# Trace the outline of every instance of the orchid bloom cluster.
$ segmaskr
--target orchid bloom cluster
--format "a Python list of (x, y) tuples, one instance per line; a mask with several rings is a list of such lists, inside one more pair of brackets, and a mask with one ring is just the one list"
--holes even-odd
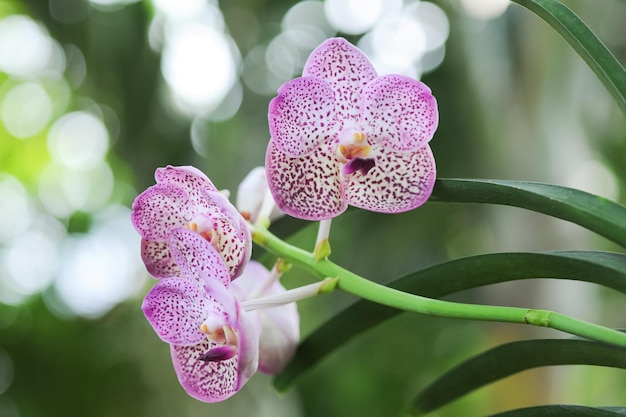
[[(277, 279), (282, 271), (275, 267), (271, 272), (251, 260), (251, 223), (266, 225), (282, 212), (306, 220), (326, 220), (338, 216), (350, 205), (377, 212), (398, 213), (418, 207), (429, 198), (435, 182), (435, 162), (428, 144), (438, 126), (437, 102), (423, 83), (401, 75), (378, 76), (371, 63), (363, 53), (342, 38), (328, 39), (313, 52), (304, 67), (303, 76), (285, 83), (269, 106), (269, 127), (271, 136), (266, 155), (266, 167), (254, 170), (238, 189), (239, 212), (202, 172), (192, 167), (169, 167), (157, 169), (155, 184), (138, 196), (133, 205), (132, 222), (142, 238), (141, 255), (149, 274), (159, 280), (144, 299), (143, 311), (159, 337), (170, 344), (174, 368), (182, 385), (191, 396), (206, 402), (220, 401), (236, 393), (256, 370), (277, 375), (292, 356), (299, 338), (299, 317), (294, 303), (260, 311), (254, 309), (276, 305), (262, 300), (293, 301), (318, 292), (319, 287), (296, 289), (297, 298), (290, 297)], [(327, 238), (329, 223), (324, 231)]]
[(266, 310), (245, 311), (245, 301), (286, 292), (277, 279), (277, 271), (271, 274), (262, 265), (250, 260), (251, 252), (250, 232), (245, 219), (203, 173), (192, 167), (169, 167), (156, 169), (156, 183), (137, 197), (133, 205), (132, 222), (142, 237), (142, 257), (148, 271), (159, 280), (146, 296), (142, 308), (148, 320), (160, 338), (170, 344), (173, 364), (181, 385), (193, 397), (206, 402), (221, 401), (236, 393), (257, 370), (277, 374), (293, 354), (299, 338), (299, 318), (295, 303), (288, 304)]

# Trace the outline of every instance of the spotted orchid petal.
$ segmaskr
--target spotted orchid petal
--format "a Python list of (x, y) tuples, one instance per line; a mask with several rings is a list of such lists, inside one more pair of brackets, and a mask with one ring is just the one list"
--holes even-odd
[(335, 101), (335, 96), (330, 84), (322, 80), (315, 78), (302, 77), (290, 81), (282, 85), (278, 91), (278, 95), (270, 102), (269, 107), (268, 118), (270, 133), (278, 148), (289, 156), (296, 157), (309, 154), (322, 142), (332, 135), (335, 129), (334, 113)]
[(142, 258), (149, 272), (156, 278), (175, 276), (177, 271), (176, 266), (172, 264), (168, 239), (172, 230), (183, 227), (192, 229), (219, 249), (221, 255), (227, 262), (230, 278), (234, 279), (239, 275), (251, 255), (251, 238), (246, 221), (223, 194), (219, 192), (207, 177), (194, 167), (175, 167), (158, 168), (155, 175), (157, 184), (149, 188), (138, 196), (133, 204), (132, 222), (145, 242), (142, 247)]
[(221, 254), (228, 268), (232, 280), (241, 275), (246, 264), (251, 256), (252, 246), (251, 233), (246, 221), (239, 212), (224, 195), (218, 192), (213, 192), (206, 195), (220, 207), (222, 216), (215, 216), (213, 226), (216, 232), (216, 246)]
[(364, 129), (372, 142), (381, 142), (385, 148), (397, 152), (411, 152), (425, 145), (433, 136), (438, 124), (438, 115), (436, 101), (428, 87), (419, 81), (400, 75), (388, 75), (379, 77), (366, 85), (362, 93)]
[(172, 256), (168, 242), (151, 241), (151, 240), (142, 239), (141, 244), (141, 256), (146, 268), (150, 275), (156, 278), (160, 278), (178, 276), (180, 275), (180, 269)]
[(173, 257), (176, 263), (180, 268), (183, 276), (192, 278), (203, 284), (207, 278), (218, 281), (225, 286), (229, 285), (231, 279), (227, 268), (219, 252), (205, 239), (197, 233), (184, 228), (179, 228), (171, 231), (169, 242)]
[(335, 93), (336, 112), (338, 120), (359, 120), (361, 112), (361, 105), (360, 94), (364, 86), (378, 75), (367, 57), (358, 49), (342, 38), (332, 38), (325, 41), (312, 52), (305, 65), (303, 72), (303, 77), (314, 77), (329, 83)]
[(157, 183), (166, 183), (174, 185), (183, 189), (194, 199), (200, 199), (202, 190), (207, 191), (217, 191), (217, 189), (207, 176), (198, 169), (192, 166), (182, 166), (176, 167), (172, 166), (168, 166), (163, 168), (158, 168), (155, 172), (155, 179)]
[(357, 174), (346, 177), (346, 191), (348, 203), (353, 206), (376, 212), (389, 213), (397, 213), (411, 210), (425, 203), (432, 193), (436, 177), (436, 170), (434, 157), (429, 146), (426, 145), (414, 152), (395, 153), (391, 152), (379, 152), (375, 161), (377, 165), (365, 175)]
[(335, 217), (347, 209), (347, 203), (342, 195), (339, 165), (334, 156), (336, 144), (332, 141), (326, 141), (310, 155), (298, 158), (290, 157), (278, 149), (274, 141), (270, 141), (266, 155), (266, 167), (269, 187), (277, 205), (282, 211), (292, 216), (307, 220), (318, 220)]
[(135, 228), (144, 239), (156, 241), (166, 241), (171, 230), (180, 227), (184, 227), (187, 223), (190, 216), (189, 196), (187, 192), (181, 188), (170, 184), (157, 184), (147, 189), (136, 198), (133, 204), (133, 211), (130, 217)]
[[(258, 359), (258, 345), (259, 341), (258, 324), (254, 316), (241, 310), (237, 303), (237, 311), (232, 316), (238, 339), (238, 345), (236, 354), (229, 357), (223, 353), (224, 347), (209, 341), (204, 341), (196, 345), (190, 346), (171, 345), (171, 355), (175, 371), (182, 386), (189, 395), (201, 401), (208, 402), (216, 402), (224, 400), (236, 393), (249, 379), (257, 369)], [(214, 348), (223, 350), (215, 353)], [(212, 360), (216, 357), (224, 360)]]
[[(300, 320), (296, 304), (290, 303), (277, 307), (256, 310), (252, 313), (258, 314), (261, 324), (261, 330), (259, 344), (259, 363), (258, 368), (261, 372), (275, 375), (281, 372), (284, 367), (294, 354), (300, 338), (299, 325)], [(231, 284), (230, 289), (236, 296), (238, 300), (242, 301), (284, 293), (286, 290), (277, 279), (268, 283), (272, 278), (269, 271), (260, 263), (251, 260), (242, 276)]]
[[(144, 299), (142, 309), (146, 317), (160, 338), (167, 343), (185, 346), (196, 345), (205, 339), (205, 335), (201, 332), (200, 327), (208, 315), (209, 307), (207, 303), (208, 299), (199, 283), (194, 280), (183, 278), (164, 278), (153, 287)], [(214, 308), (219, 305), (215, 304)]]

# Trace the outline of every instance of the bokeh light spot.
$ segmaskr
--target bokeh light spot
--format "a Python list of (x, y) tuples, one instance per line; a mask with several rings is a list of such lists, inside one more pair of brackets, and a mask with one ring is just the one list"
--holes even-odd
[(100, 163), (107, 153), (109, 144), (109, 135), (102, 121), (90, 113), (80, 111), (67, 114), (55, 122), (48, 134), (48, 147), (53, 159), (71, 169), (82, 170), (92, 168)]
[(214, 109), (231, 89), (236, 80), (237, 70), (237, 63), (233, 54), (234, 46), (230, 40), (223, 34), (204, 24), (194, 23), (178, 27), (168, 34), (163, 53), (161, 66), (163, 75), (173, 92), (182, 103), (187, 105), (190, 112), (208, 112)]
[(13, 15), (0, 20), (0, 70), (14, 76), (21, 77), (28, 77), (37, 74), (45, 69), (52, 57), (52, 43), (50, 38), (44, 28), (28, 17), (21, 15)]
[(331, 25), (337, 30), (344, 33), (354, 35), (361, 34), (372, 28), (383, 12), (383, 0), (325, 0), (325, 7), (326, 16)]
[(19, 84), (11, 88), (4, 96), (0, 110), (0, 116), (4, 125), (9, 133), (16, 138), (26, 138), (34, 136), (46, 127), (51, 119), (53, 111), (53, 104), (46, 90), (39, 83), (31, 82)]
[(69, 237), (64, 243), (62, 261), (58, 277), (55, 283), (55, 288), (60, 299), (74, 314), (90, 318), (96, 318), (105, 314), (118, 303), (135, 295), (142, 286), (146, 279), (141, 260), (136, 251), (140, 244), (140, 239), (129, 222), (130, 213), (129, 209), (121, 206), (111, 206), (94, 217), (94, 224), (89, 234)]
[(323, 3), (319, 1), (307, 1), (299, 1), (291, 7), (285, 15), (282, 21), (282, 26), (283, 30), (296, 29), (308, 30), (309, 29), (314, 29), (323, 33), (324, 37), (330, 37), (335, 34), (335, 30), (330, 24), (326, 16)]
[(490, 20), (500, 16), (504, 13), (510, 4), (510, 0), (460, 0), (463, 8), (470, 16), (480, 20)]
[(3, 285), (5, 290), (3, 296), (10, 295), (13, 299), (5, 300), (13, 303), (21, 301), (26, 297), (44, 290), (51, 284), (58, 265), (59, 255), (59, 246), (65, 234), (65, 227), (52, 217), (40, 216), (27, 231), (22, 233), (12, 240), (2, 253), (3, 264), (5, 265), (6, 275)]
[(5, 242), (22, 232), (30, 225), (33, 217), (33, 210), (26, 191), (21, 183), (15, 177), (5, 174), (0, 174), (0, 220), (0, 243)]

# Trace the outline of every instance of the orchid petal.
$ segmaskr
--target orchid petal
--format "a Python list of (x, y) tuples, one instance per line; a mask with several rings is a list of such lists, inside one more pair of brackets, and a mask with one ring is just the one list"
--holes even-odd
[(135, 228), (144, 239), (158, 241), (166, 241), (171, 230), (186, 225), (190, 216), (188, 206), (189, 195), (182, 188), (169, 184), (157, 184), (149, 188), (139, 195), (135, 200), (132, 207), (133, 211), (131, 215), (132, 222)]
[(142, 310), (159, 337), (166, 342), (186, 346), (194, 345), (202, 341), (206, 337), (200, 330), (200, 326), (207, 315), (208, 309), (203, 289), (194, 281), (183, 278), (166, 278), (159, 281), (149, 292), (144, 299)]
[(343, 197), (338, 163), (335, 157), (336, 141), (326, 141), (311, 154), (305, 157), (299, 158), (290, 157), (278, 149), (274, 141), (270, 141), (266, 155), (266, 168), (269, 188), (278, 207), (286, 213), (295, 217), (307, 220), (320, 220), (334, 217), (342, 213), (347, 207), (347, 203)]
[(385, 75), (377, 78), (365, 86), (361, 96), (363, 103), (363, 120), (366, 126), (368, 137), (371, 142), (380, 142), (385, 148), (398, 152), (414, 151), (427, 143), (433, 136), (438, 124), (438, 114), (436, 101), (428, 87), (419, 81), (400, 75)]
[(261, 336), (259, 342), (259, 371), (267, 374), (278, 375), (294, 355), (300, 339), (299, 324), (300, 321), (296, 303), (291, 303), (278, 307), (262, 310), (261, 319)]
[(251, 242), (250, 233), (245, 222), (235, 225), (230, 218), (222, 217), (214, 220), (214, 225), (218, 239), (216, 244), (216, 248), (222, 256), (223, 261), (227, 264), (228, 272), (231, 280), (237, 278), (242, 272), (247, 262), (251, 255)]
[(310, 153), (323, 141), (328, 137), (333, 135), (334, 128), (334, 115), (335, 97), (331, 86), (326, 82), (316, 78), (304, 77), (294, 79), (282, 85), (278, 91), (278, 95), (270, 101), (268, 116), (269, 128), (272, 139), (280, 150), (292, 157), (304, 156)]
[(237, 355), (222, 361), (203, 361), (210, 350), (221, 346), (208, 341), (204, 341), (194, 346), (185, 346), (171, 345), (171, 351), (174, 368), (181, 384), (188, 394), (197, 399), (206, 402), (215, 402), (227, 399), (238, 391), (256, 371), (258, 362), (258, 325), (250, 314), (239, 311), (236, 318), (238, 325), (236, 329), (238, 340), (238, 350)]
[(157, 183), (166, 183), (178, 186), (184, 190), (196, 200), (199, 196), (199, 190), (213, 191), (217, 191), (217, 189), (207, 176), (200, 170), (192, 166), (180, 166), (176, 167), (172, 166), (168, 166), (164, 168), (158, 168), (155, 172), (155, 178)]
[(376, 166), (365, 175), (355, 173), (346, 179), (347, 184), (346, 193), (349, 204), (361, 208), (372, 211), (386, 213), (397, 213), (411, 210), (425, 203), (430, 196), (435, 183), (436, 173), (435, 161), (430, 147), (426, 145), (414, 152), (396, 153), (379, 149), (376, 158)]
[(154, 241), (142, 239), (141, 244), (141, 256), (147, 270), (153, 278), (163, 278), (176, 276), (180, 276), (180, 269), (174, 260), (169, 248), (169, 244), (165, 241)]
[(188, 276), (203, 282), (205, 277), (209, 277), (220, 282), (225, 286), (230, 283), (230, 276), (227, 268), (221, 256), (213, 246), (205, 239), (197, 233), (184, 228), (179, 228), (171, 231), (169, 242), (171, 252), (175, 261), (179, 266), (182, 272), (183, 276)]
[(222, 361), (203, 361), (201, 358), (218, 345), (205, 341), (193, 346), (187, 346), (171, 345), (171, 352), (174, 368), (180, 383), (189, 395), (201, 401), (208, 402), (216, 402), (224, 400), (236, 393), (244, 383), (238, 376), (238, 356)]
[(327, 40), (315, 49), (308, 58), (303, 71), (303, 77), (314, 77), (328, 82), (332, 87), (335, 93), (335, 98), (337, 117), (340, 120), (350, 119), (356, 121), (360, 118), (361, 109), (360, 93), (366, 84), (375, 78), (377, 74), (369, 59), (357, 48), (342, 38), (332, 38)]

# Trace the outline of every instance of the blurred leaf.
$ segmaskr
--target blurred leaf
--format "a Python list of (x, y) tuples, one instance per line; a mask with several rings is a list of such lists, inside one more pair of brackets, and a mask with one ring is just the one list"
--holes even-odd
[(461, 179), (438, 179), (436, 183), (430, 201), (439, 202), (474, 203), (484, 203), (514, 206), (542, 213), (578, 224), (626, 248), (626, 207), (605, 198), (574, 189), (548, 184), (517, 181)]
[[(509, 253), (487, 254), (458, 259), (439, 264), (414, 272), (388, 284), (392, 288), (428, 297), (438, 298), (467, 289), (503, 282), (532, 278), (560, 278), (591, 282), (611, 288), (626, 294), (626, 255), (607, 252), (579, 251), (531, 253)], [(313, 366), (325, 356), (355, 336), (402, 312), (392, 308), (367, 301), (360, 300), (321, 326), (299, 345), (296, 356), (274, 382), (277, 389), (284, 390), (298, 377)]]
[(547, 416), (554, 417), (616, 417), (626, 415), (626, 408), (622, 407), (602, 407), (598, 408), (572, 405), (546, 405), (513, 410), (490, 416), (493, 417), (543, 417)]
[(512, 0), (528, 9), (544, 20), (558, 32), (583, 59), (595, 73), (617, 102), (625, 114), (626, 112), (626, 71), (615, 57), (575, 13), (557, 0)]
[(306, 221), (289, 216), (285, 215), (271, 224), (272, 233), (281, 238), (281, 239), (285, 239), (303, 228), (313, 224), (317, 224), (317, 222)]
[(550, 339), (544, 340), (531, 340), (508, 343), (489, 350), (468, 360), (445, 374), (421, 392), (413, 402), (412, 414), (418, 416), (431, 412), (468, 393), (481, 387), (519, 372), (537, 367), (559, 365), (589, 365), (602, 366), (626, 369), (626, 348), (584, 340), (567, 339), (569, 340)]

